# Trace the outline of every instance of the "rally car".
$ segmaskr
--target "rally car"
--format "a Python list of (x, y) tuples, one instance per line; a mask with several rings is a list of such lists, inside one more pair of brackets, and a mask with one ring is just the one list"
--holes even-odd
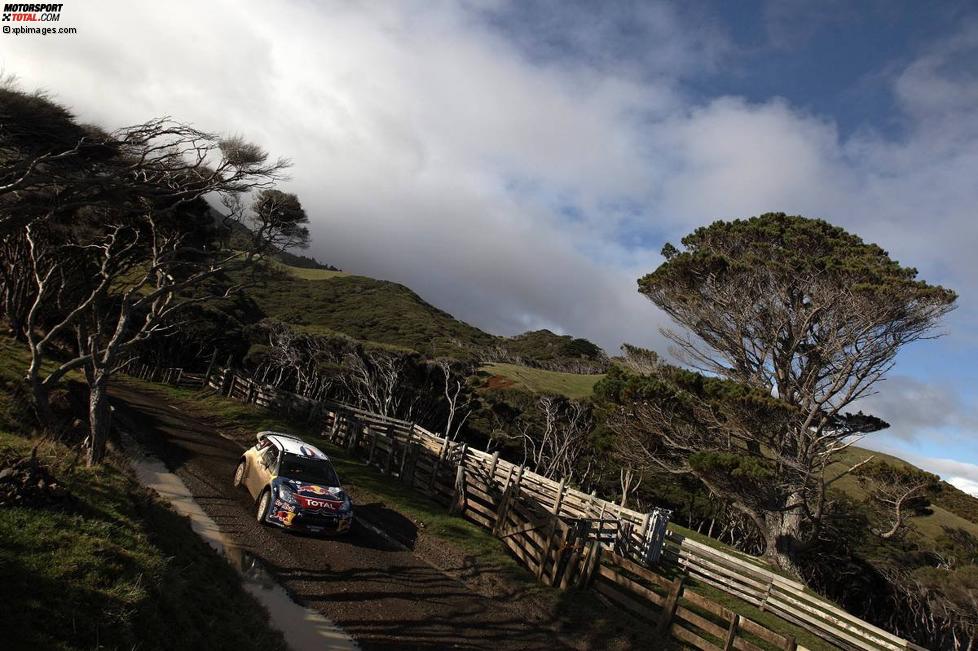
[(327, 455), (315, 447), (291, 435), (266, 431), (257, 434), (257, 444), (243, 453), (234, 475), (233, 482), (235, 486), (245, 486), (257, 503), (257, 519), (260, 523), (313, 533), (344, 533), (350, 529), (353, 517), (352, 501), (342, 488), (338, 477)]

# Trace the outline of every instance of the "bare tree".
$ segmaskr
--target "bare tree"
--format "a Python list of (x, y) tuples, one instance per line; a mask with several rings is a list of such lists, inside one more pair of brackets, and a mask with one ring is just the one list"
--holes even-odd
[(297, 394), (316, 400), (320, 399), (329, 391), (335, 380), (335, 375), (323, 372), (322, 364), (338, 363), (335, 347), (330, 345), (325, 338), (298, 333), (286, 324), (275, 320), (267, 320), (261, 324), (267, 336), (268, 347), (255, 373), (256, 377), (260, 376), (260, 381), (281, 388), (288, 386), (294, 389)]
[(472, 394), (466, 390), (465, 380), (468, 374), (469, 366), (447, 358), (439, 358), (435, 363), (441, 371), (444, 380), (443, 389), (444, 398), (447, 406), (447, 415), (444, 435), (451, 440), (456, 441), (461, 430), (472, 411)]
[[(211, 282), (234, 265), (251, 262), (255, 251), (214, 250), (199, 241), (187, 217), (207, 207), (193, 204), (206, 196), (226, 196), (266, 187), (278, 179), (287, 161), (269, 162), (264, 151), (237, 138), (223, 139), (165, 118), (119, 131), (110, 138), (114, 155), (94, 170), (82, 169), (65, 181), (78, 191), (50, 204), (46, 212), (22, 227), (28, 255), (32, 299), (24, 323), (32, 358), (27, 375), (41, 418), (50, 421), (47, 394), (71, 369), (84, 368), (90, 391), (90, 464), (100, 461), (106, 440), (105, 389), (110, 376), (136, 344), (175, 327), (174, 317), (182, 307), (232, 294), (236, 286)], [(67, 332), (75, 332), (76, 354), (50, 371), (42, 372), (50, 350)], [(81, 283), (76, 282), (79, 270), (92, 274)], [(84, 190), (88, 185), (99, 188), (89, 197)]]
[(406, 356), (383, 350), (355, 350), (346, 354), (344, 358), (345, 373), (340, 378), (348, 392), (358, 403), (360, 407), (378, 414), (391, 417), (409, 415), (411, 397), (402, 382), (402, 376), (409, 361)]
[(926, 493), (939, 487), (939, 479), (936, 475), (908, 466), (901, 466), (881, 460), (868, 461), (854, 472), (862, 486), (868, 491), (870, 500), (883, 511), (882, 519), (887, 522), (886, 528), (878, 529), (874, 528), (873, 533), (884, 539), (890, 539), (904, 530), (908, 512), (912, 513), (926, 506)]
[(532, 467), (535, 472), (549, 478), (567, 477), (583, 484), (588, 480), (593, 467), (589, 435), (593, 427), (593, 418), (590, 407), (586, 404), (561, 397), (544, 395), (538, 398), (536, 403), (538, 418), (524, 418), (517, 426), (517, 435), (523, 447), (523, 464)]
[(622, 507), (626, 506), (628, 498), (638, 490), (644, 478), (637, 475), (633, 467), (624, 465), (619, 467), (619, 480), (621, 493), (620, 504)]

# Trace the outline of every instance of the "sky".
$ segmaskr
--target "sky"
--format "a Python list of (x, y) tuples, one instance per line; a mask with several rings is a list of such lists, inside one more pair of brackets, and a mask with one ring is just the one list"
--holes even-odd
[(826, 219), (880, 245), (927, 280), (957, 290), (960, 304), (943, 325), (941, 338), (909, 346), (877, 393), (858, 405), (892, 423), (862, 445), (899, 455), (978, 495), (978, 122), (978, 6), (972, 2), (828, 1), (653, 2), (341, 1), (172, 0), (166, 3), (99, 0), (65, 0), (59, 27), (77, 27), (77, 34), (0, 34), (0, 71), (17, 76), (22, 89), (45, 89), (85, 121), (113, 129), (167, 114), (206, 130), (241, 135), (294, 162), (286, 189), (298, 193), (312, 220), (312, 255), (347, 271), (402, 282), (439, 307), (492, 333), (510, 335), (540, 327), (591, 339), (613, 354), (624, 341), (668, 352), (659, 330), (669, 319), (636, 291), (636, 279), (661, 263), (661, 246), (706, 223), (776, 211)]

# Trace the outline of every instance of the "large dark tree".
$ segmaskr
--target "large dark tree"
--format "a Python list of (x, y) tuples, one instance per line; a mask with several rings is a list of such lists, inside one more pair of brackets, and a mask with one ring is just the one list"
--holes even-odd
[[(110, 376), (143, 342), (177, 328), (186, 309), (217, 298), (227, 298), (238, 289), (225, 274), (284, 247), (301, 245), (308, 240), (305, 214), (296, 196), (271, 189), (288, 166), (288, 161), (271, 159), (261, 148), (238, 137), (222, 137), (164, 117), (109, 133), (77, 126), (68, 112), (42, 96), (25, 94), (0, 83), (0, 236), (0, 274), (5, 284), (2, 307), (13, 332), (26, 338), (32, 359), (26, 374), (42, 424), (57, 428), (48, 404), (49, 393), (71, 370), (83, 371), (89, 388), (90, 464), (101, 460), (108, 431), (106, 392)], [(248, 247), (229, 248), (218, 234), (217, 221), (208, 200), (233, 208), (222, 217), (225, 226), (255, 233)], [(35, 127), (30, 119), (31, 109), (42, 126)], [(258, 195), (252, 203), (243, 200), (253, 192)]]
[(908, 343), (935, 336), (936, 323), (954, 307), (955, 293), (919, 280), (915, 269), (901, 266), (879, 247), (822, 220), (776, 213), (699, 228), (682, 240), (682, 250), (667, 244), (663, 251), (666, 262), (639, 281), (639, 290), (677, 322), (681, 329), (665, 331), (686, 363), (709, 377), (694, 377), (666, 368), (653, 383), (633, 384), (623, 395), (631, 417), (619, 420), (628, 455), (662, 471), (693, 476), (752, 520), (765, 539), (769, 558), (786, 570), (797, 572), (796, 557), (817, 528), (825, 506), (825, 468), (840, 451), (863, 435), (886, 425), (882, 421), (844, 410), (870, 393), (892, 366), (897, 352)]

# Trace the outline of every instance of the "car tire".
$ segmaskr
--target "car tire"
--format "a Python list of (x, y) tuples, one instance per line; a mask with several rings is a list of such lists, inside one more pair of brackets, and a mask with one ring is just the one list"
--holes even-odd
[(262, 524), (267, 524), (268, 513), (271, 505), (271, 496), (270, 491), (265, 490), (259, 498), (258, 503), (256, 517), (257, 521)]
[(233, 478), (233, 487), (240, 487), (243, 480), (245, 468), (245, 462), (243, 459), (236, 468)]

